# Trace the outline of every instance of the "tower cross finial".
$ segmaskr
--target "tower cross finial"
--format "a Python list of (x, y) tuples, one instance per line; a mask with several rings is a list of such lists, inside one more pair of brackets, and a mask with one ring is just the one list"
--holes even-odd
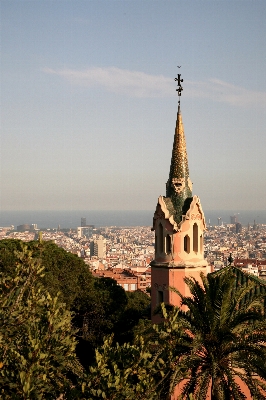
[[(180, 107), (180, 101), (181, 93), (183, 90), (183, 88), (181, 84), (183, 81), (183, 79), (181, 79), (181, 74), (177, 74), (177, 78), (173, 79), (177, 82), (178, 88), (177, 86), (176, 90), (178, 93), (179, 98), (178, 103)], [(176, 66), (179, 68), (182, 66)]]

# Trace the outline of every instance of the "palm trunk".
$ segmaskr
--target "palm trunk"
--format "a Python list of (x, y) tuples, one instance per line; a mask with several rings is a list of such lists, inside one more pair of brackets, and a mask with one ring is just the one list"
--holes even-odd
[(212, 377), (211, 388), (211, 400), (222, 400), (222, 397), (221, 397), (219, 388), (220, 384), (220, 378), (218, 377)]

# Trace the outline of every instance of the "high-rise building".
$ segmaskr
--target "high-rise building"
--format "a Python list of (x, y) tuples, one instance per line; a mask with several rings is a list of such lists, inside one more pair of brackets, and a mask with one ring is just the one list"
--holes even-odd
[(85, 217), (81, 217), (81, 227), (85, 227), (86, 225), (86, 218)]
[(236, 230), (236, 234), (241, 233), (242, 229), (242, 227), (241, 223), (237, 222), (235, 226)]
[[(155, 259), (151, 262), (152, 306), (152, 313), (162, 301), (163, 302), (174, 305), (180, 305), (180, 300), (178, 295), (169, 289), (169, 287), (176, 287), (183, 295), (189, 295), (189, 290), (184, 281), (184, 277), (193, 277), (200, 281), (200, 272), (207, 273), (208, 272), (207, 262), (204, 258), (203, 233), (206, 227), (205, 220), (199, 197), (192, 194), (192, 183), (189, 176), (188, 162), (185, 137), (180, 107), (179, 103), (177, 116), (169, 178), (166, 185), (166, 196), (160, 196), (157, 205), (153, 220), (153, 229), (155, 233)], [(153, 317), (155, 322), (161, 317), (157, 316)]]
[(100, 234), (97, 238), (90, 243), (90, 254), (91, 256), (95, 256), (99, 258), (105, 258), (106, 256), (106, 239), (101, 235)]
[(237, 222), (237, 217), (235, 214), (234, 216), (230, 216), (230, 220), (231, 224), (236, 224)]

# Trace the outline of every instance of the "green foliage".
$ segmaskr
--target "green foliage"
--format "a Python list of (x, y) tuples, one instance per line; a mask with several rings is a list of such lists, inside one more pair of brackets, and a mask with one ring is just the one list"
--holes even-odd
[(119, 343), (132, 342), (136, 333), (138, 332), (141, 333), (143, 329), (145, 329), (152, 324), (149, 320), (151, 311), (150, 310), (150, 304), (151, 300), (148, 295), (141, 291), (136, 291), (132, 292), (126, 292), (127, 299), (127, 303), (123, 313), (120, 318), (118, 322), (116, 331), (115, 336), (115, 340), (119, 341)]
[(150, 308), (149, 310), (151, 300), (149, 296), (143, 292), (138, 290), (139, 291), (130, 292), (126, 292), (128, 300), (128, 303), (126, 309), (132, 311), (137, 314), (138, 318), (149, 317), (150, 313)]
[(113, 342), (113, 335), (105, 340), (104, 344), (96, 350), (96, 362), (89, 368), (89, 372), (83, 386), (83, 392), (84, 398), (93, 400), (100, 399), (109, 399), (120, 400), (125, 399), (156, 400), (168, 400), (171, 389), (171, 381), (174, 373), (175, 373), (182, 356), (189, 354), (191, 339), (185, 332), (183, 328), (182, 321), (178, 319), (176, 314), (168, 315), (163, 304), (162, 308), (165, 318), (164, 324), (151, 326), (145, 326), (144, 336), (136, 336), (133, 343), (125, 343), (121, 345)]
[(87, 292), (79, 303), (79, 308), (74, 309), (75, 313), (74, 324), (79, 330), (80, 339), (77, 348), (77, 354), (86, 370), (92, 364), (95, 358), (95, 349), (102, 344), (105, 336), (118, 332), (118, 325), (127, 304), (127, 298), (124, 289), (118, 285), (116, 281), (110, 278), (95, 278), (91, 290)]
[[(177, 308), (169, 311), (163, 302), (161, 305), (161, 312), (164, 319), (162, 323), (153, 326), (153, 334), (149, 338), (149, 345), (152, 349), (153, 352), (160, 353), (160, 357), (164, 360), (164, 380), (160, 382), (160, 394), (162, 399), (168, 399), (170, 393), (173, 393), (177, 382), (178, 383), (183, 379), (188, 377), (188, 370), (184, 368), (182, 361), (185, 357), (189, 357), (191, 353), (191, 347), (192, 339), (190, 334), (186, 329), (186, 324), (184, 324), (184, 320), (180, 317), (180, 310)], [(156, 380), (160, 381), (160, 377), (157, 373)]]
[(84, 398), (92, 400), (97, 399), (120, 400), (140, 399), (151, 400), (159, 399), (157, 392), (158, 385), (154, 377), (160, 370), (163, 378), (163, 369), (164, 361), (157, 355), (153, 355), (147, 348), (142, 337), (137, 338), (134, 344), (113, 345), (111, 336), (104, 342), (103, 346), (96, 351), (96, 362), (95, 366), (91, 367), (87, 380), (83, 385), (83, 392)]
[(128, 302), (126, 293), (122, 287), (118, 285), (116, 281), (110, 278), (99, 278), (95, 280), (95, 289), (101, 298), (101, 303), (103, 307), (104, 311), (104, 315), (105, 317), (109, 316), (109, 319), (106, 318), (106, 325), (107, 329), (113, 329), (114, 325), (118, 322)]
[[(41, 279), (42, 283), (47, 289), (52, 296), (56, 296), (60, 292), (62, 303), (63, 301), (69, 310), (74, 307), (77, 309), (82, 306), (84, 297), (86, 298), (88, 292), (92, 287), (94, 281), (92, 275), (82, 259), (75, 255), (68, 252), (49, 241), (32, 241), (27, 244), (28, 248), (32, 251), (32, 257), (40, 262), (45, 269), (45, 273)], [(19, 240), (7, 239), (0, 241), (0, 272), (7, 273), (13, 277), (15, 273), (15, 267), (18, 262), (17, 253), (23, 245), (23, 242)]]
[[(75, 326), (79, 327), (82, 338), (78, 346), (78, 354), (82, 360), (82, 364), (87, 367), (92, 362), (94, 351), (96, 347), (102, 345), (104, 337), (114, 333), (114, 340), (120, 343), (128, 342), (132, 341), (134, 337), (133, 330), (138, 324), (140, 319), (146, 317), (147, 307), (150, 303), (150, 298), (143, 293), (138, 292), (130, 293), (126, 293), (122, 287), (118, 285), (116, 281), (110, 278), (95, 278), (93, 288), (84, 296), (82, 306), (77, 310), (75, 309), (76, 315), (74, 320)], [(89, 351), (88, 344), (93, 352)]]
[[(94, 279), (87, 266), (83, 260), (59, 247), (55, 243), (44, 241), (33, 241), (26, 244), (32, 252), (32, 257), (34, 261), (40, 263), (44, 268), (45, 273), (41, 276), (37, 276), (37, 281), (43, 285), (52, 297), (60, 296), (60, 301), (66, 304), (67, 309), (75, 312), (75, 318), (71, 320), (77, 330), (78, 350), (82, 361), (86, 359), (86, 363), (91, 364), (93, 360), (95, 347), (98, 343), (97, 341), (87, 342), (82, 339), (83, 334), (84, 316), (87, 310), (94, 309), (94, 304), (97, 304), (97, 299), (98, 295), (94, 289)], [(13, 240), (7, 239), (0, 241), (0, 271), (5, 275), (7, 274), (14, 277), (16, 273), (16, 266), (20, 261), (17, 255), (23, 246), (23, 242), (19, 240)]]
[(104, 336), (112, 333), (115, 329), (115, 327), (121, 316), (127, 303), (127, 298), (124, 290), (111, 278), (94, 278), (94, 284), (89, 292), (82, 299), (83, 303), (79, 302), (79, 308), (76, 310), (77, 314), (74, 322), (81, 327), (82, 323), (83, 337), (85, 338), (95, 345), (100, 344)]
[[(133, 340), (133, 330), (141, 318), (145, 317), (145, 310), (150, 298), (141, 293), (127, 295), (123, 288), (110, 278), (94, 278), (83, 260), (59, 247), (54, 243), (40, 240), (30, 242), (26, 245), (32, 252), (32, 258), (43, 266), (45, 273), (37, 278), (53, 297), (60, 295), (60, 301), (66, 304), (67, 309), (74, 312), (73, 324), (78, 331), (77, 335), (78, 343), (76, 351), (83, 365), (87, 368), (94, 360), (96, 347), (102, 345), (104, 336), (114, 333), (116, 338), (120, 343)], [(10, 239), (0, 240), (0, 271), (4, 274), (14, 277), (16, 273), (16, 264), (20, 262), (17, 255), (23, 245), (23, 241)]]
[(0, 240), (0, 272), (7, 274), (11, 276), (14, 276), (15, 272), (15, 267), (18, 260), (17, 259), (16, 252), (21, 250), (22, 241), (15, 239), (2, 239), (4, 240)]
[(52, 298), (40, 283), (40, 278), (43, 278), (43, 268), (38, 259), (32, 257), (32, 252), (24, 244), (20, 252), (16, 252), (17, 265), (13, 277), (1, 272), (0, 289), (0, 390), (1, 398), (8, 399), (54, 399), (61, 393), (71, 393), (71, 383), (66, 376), (70, 371), (81, 374), (82, 370), (75, 356), (76, 341), (71, 324), (71, 313), (65, 309), (65, 305), (59, 302), (57, 297)]
[[(265, 345), (266, 339), (265, 301), (265, 289), (260, 287), (258, 281), (240, 278), (230, 266), (216, 274), (202, 275), (201, 282), (188, 278), (184, 279), (191, 293), (191, 297), (185, 297), (175, 289), (187, 311), (176, 308), (171, 309), (162, 303), (161, 311), (164, 319), (160, 325), (151, 326), (148, 316), (150, 298), (142, 292), (127, 293), (111, 278), (94, 279), (82, 260), (49, 242), (32, 242), (26, 245), (16, 240), (0, 241), (0, 399), (54, 399), (63, 394), (65, 399), (95, 400), (100, 399), (120, 400), (128, 399), (163, 400), (168, 399), (178, 383), (183, 383), (182, 400), (204, 400), (211, 389), (211, 400), (245, 399), (237, 380), (241, 380), (247, 385), (254, 400), (264, 400), (266, 387)], [(87, 369), (86, 375), (76, 356)]]
[(30, 245), (33, 250), (33, 255), (41, 260), (42, 265), (45, 267), (45, 274), (42, 280), (42, 282), (52, 296), (56, 296), (59, 291), (62, 297), (62, 300), (66, 305), (68, 309), (76, 308), (77, 309), (82, 306), (83, 298), (87, 296), (87, 292), (93, 287), (93, 277), (84, 261), (76, 255), (68, 252), (51, 242), (47, 242), (31, 242)]

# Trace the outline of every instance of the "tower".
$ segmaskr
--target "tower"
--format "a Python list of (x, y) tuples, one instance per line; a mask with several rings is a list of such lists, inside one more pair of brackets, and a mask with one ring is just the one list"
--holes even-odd
[[(184, 277), (193, 277), (198, 280), (200, 279), (200, 272), (207, 273), (207, 262), (204, 258), (203, 237), (203, 233), (206, 228), (205, 220), (199, 197), (192, 194), (192, 183), (189, 176), (189, 171), (185, 137), (180, 105), (180, 97), (179, 97), (177, 117), (169, 176), (166, 186), (166, 196), (159, 196), (153, 220), (153, 228), (155, 235), (155, 259), (151, 262), (152, 308), (152, 313), (162, 301), (163, 302), (174, 305), (179, 305), (179, 296), (168, 288), (175, 287), (184, 295), (189, 295), (189, 291), (184, 281)], [(161, 318), (158, 316), (153, 316), (154, 323)], [(181, 87), (180, 80), (180, 73), (178, 76), (178, 83)], [(179, 87), (179, 96), (181, 95), (181, 91)]]
[(237, 222), (237, 217), (235, 214), (234, 216), (230, 216), (231, 225), (232, 224), (236, 224)]
[(106, 239), (101, 235), (94, 240), (90, 243), (90, 250), (91, 256), (95, 256), (99, 258), (105, 258), (106, 256)]

